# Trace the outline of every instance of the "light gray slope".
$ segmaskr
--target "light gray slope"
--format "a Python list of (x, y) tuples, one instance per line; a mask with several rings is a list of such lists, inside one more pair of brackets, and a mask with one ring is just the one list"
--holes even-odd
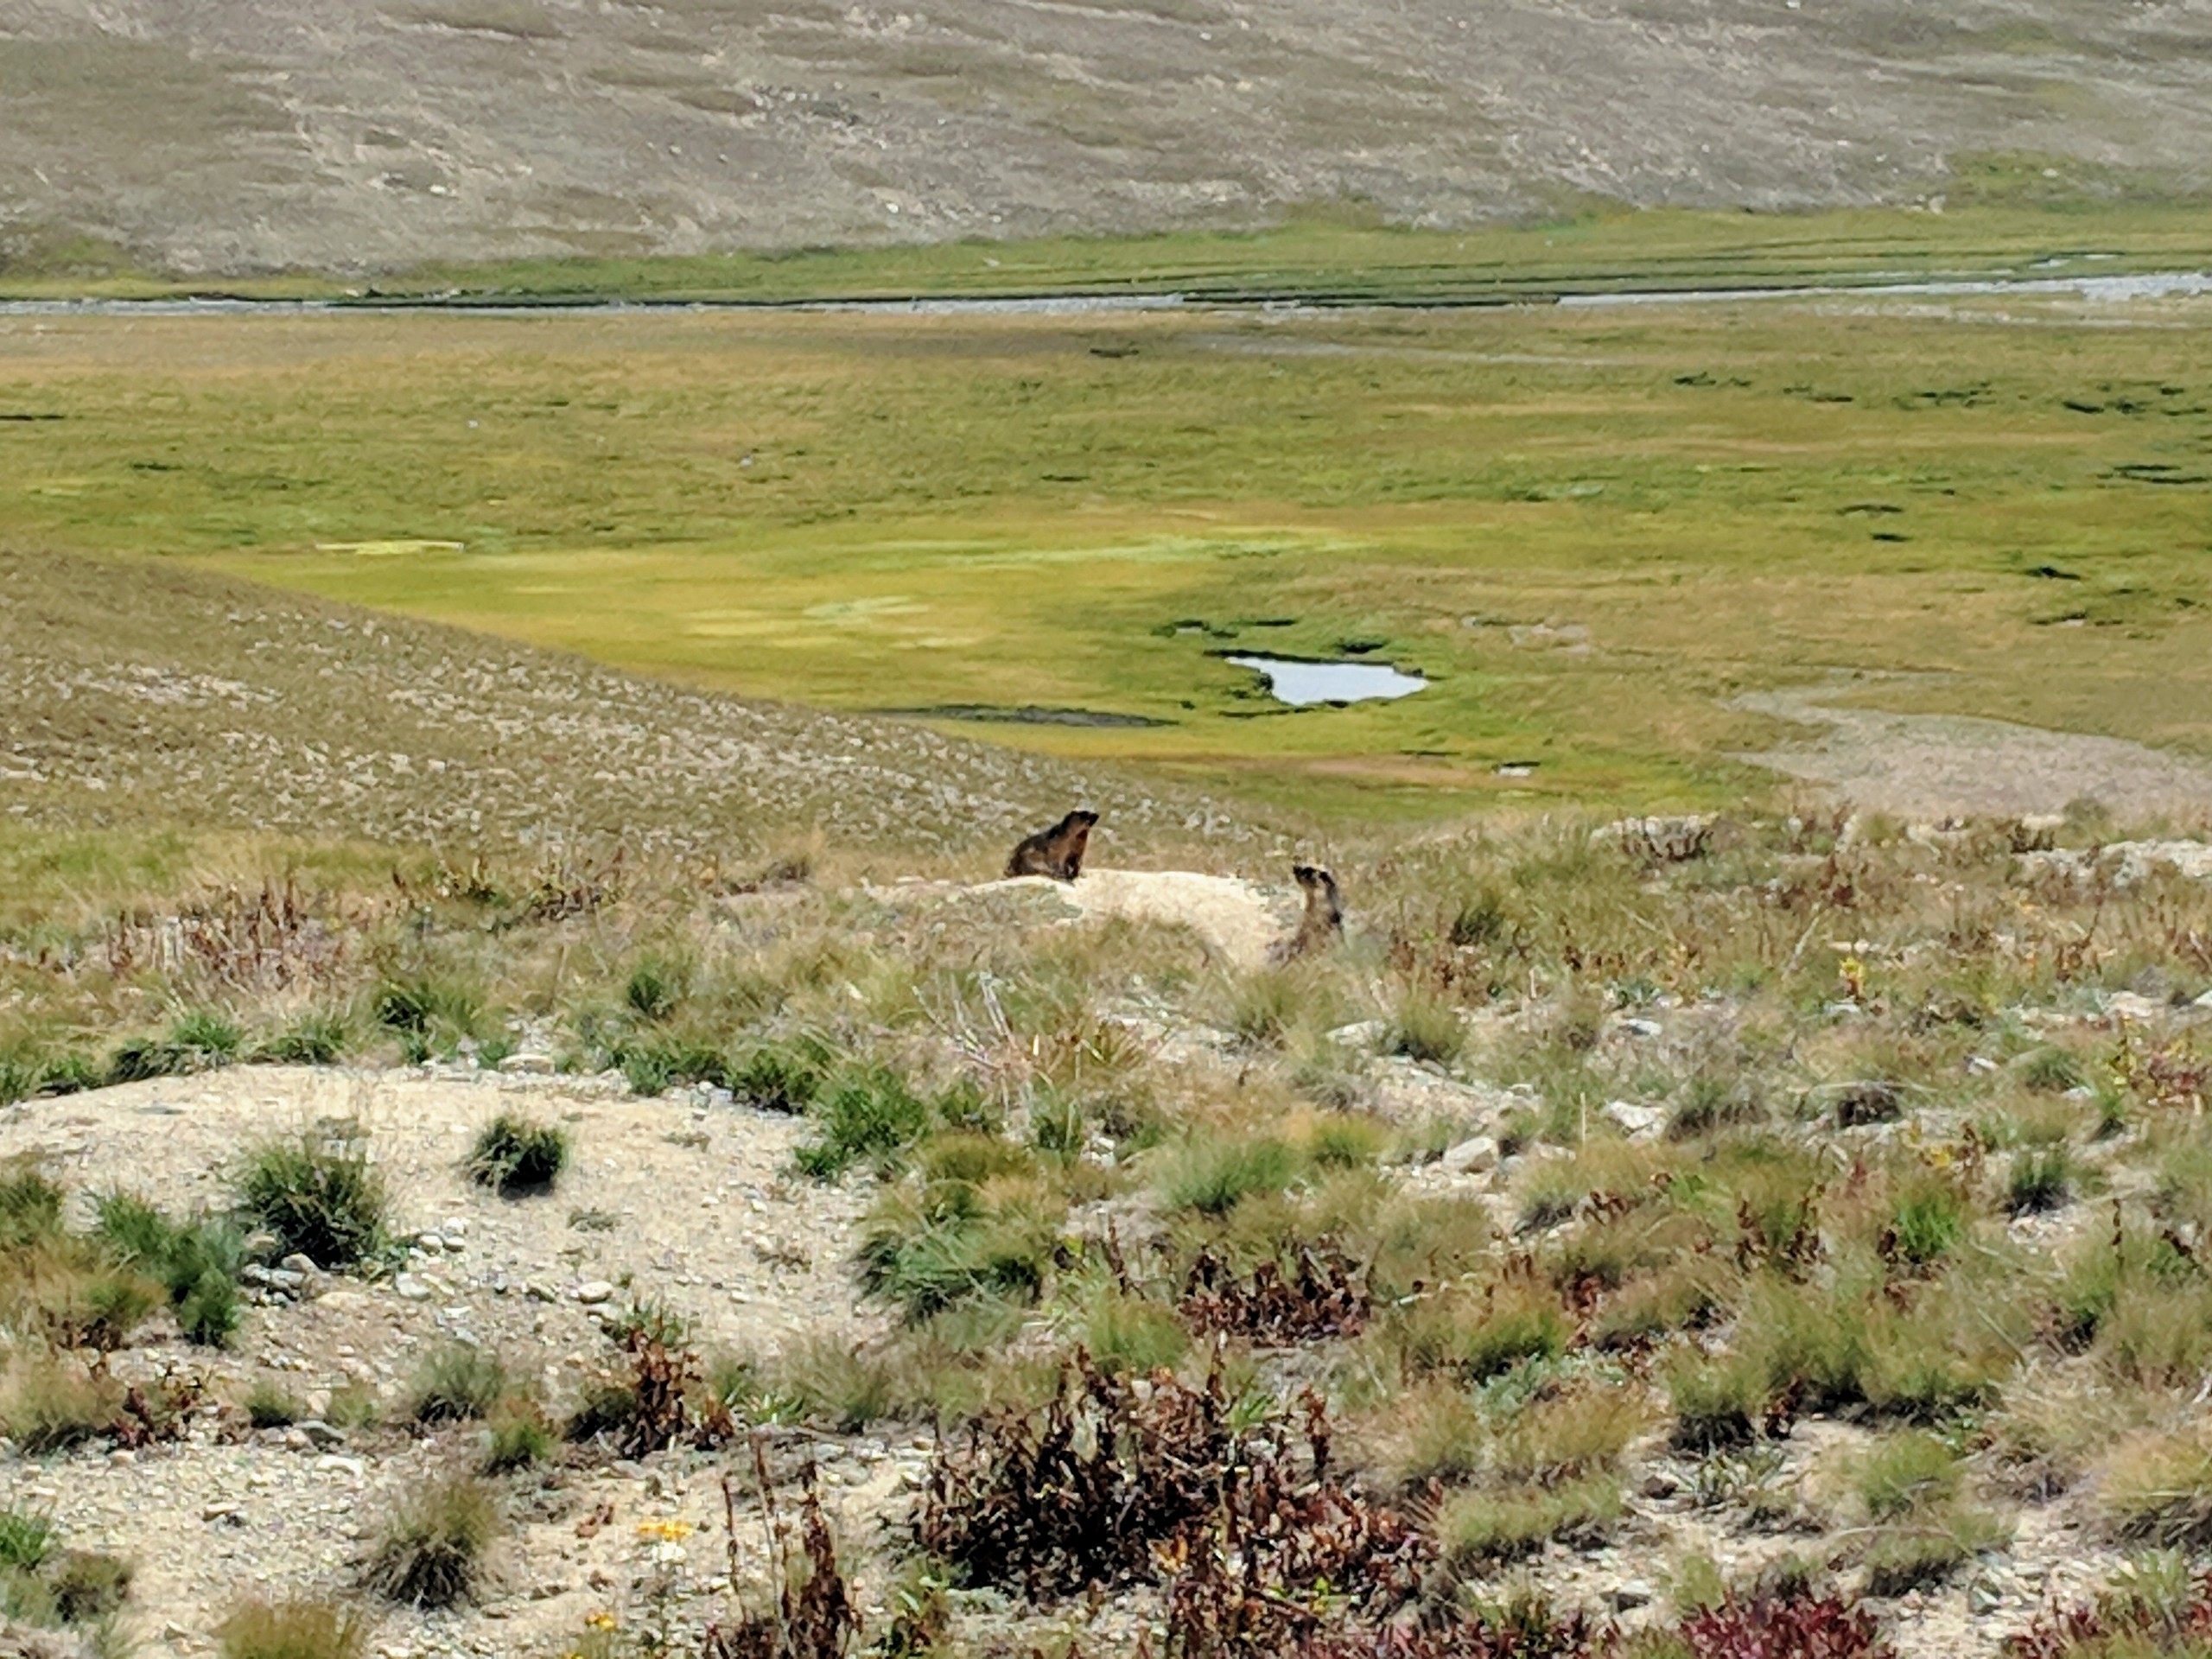
[(1588, 191), (1634, 202), (1776, 206), (1909, 199), (1945, 188), (1948, 158), (1980, 151), (2037, 152), (2174, 189), (2212, 183), (2212, 0), (0, 0), (0, 227), (92, 232), (184, 270), (385, 269), (429, 257), (664, 251), (1258, 220), (1287, 204), (1361, 198), (1397, 219), (1457, 224)]

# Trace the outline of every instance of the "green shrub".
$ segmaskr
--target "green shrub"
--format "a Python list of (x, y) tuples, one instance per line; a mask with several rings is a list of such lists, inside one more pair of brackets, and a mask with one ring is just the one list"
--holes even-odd
[(1448, 1498), (1436, 1517), (1436, 1533), (1447, 1562), (1465, 1571), (1523, 1556), (1555, 1540), (1581, 1545), (1599, 1541), (1622, 1513), (1623, 1496), (1618, 1479), (1610, 1475), (1592, 1475), (1557, 1486), (1467, 1491)]
[(1388, 1133), (1372, 1119), (1344, 1113), (1332, 1113), (1316, 1121), (1306, 1135), (1306, 1153), (1317, 1167), (1326, 1170), (1362, 1168), (1373, 1166), (1381, 1159), (1389, 1143)]
[(63, 1190), (46, 1175), (41, 1164), (34, 1158), (17, 1158), (0, 1166), (0, 1249), (15, 1249), (57, 1236), (62, 1230)]
[(234, 1020), (218, 1010), (198, 1009), (183, 1012), (172, 1021), (168, 1033), (168, 1044), (188, 1052), (196, 1066), (220, 1065), (235, 1061), (244, 1043), (244, 1033)]
[(1305, 976), (1286, 968), (1261, 969), (1234, 982), (1230, 988), (1227, 1014), (1229, 1033), (1238, 1044), (1249, 1048), (1278, 1047), (1297, 1020), (1310, 984)]
[(817, 1141), (798, 1150), (794, 1159), (802, 1172), (819, 1180), (835, 1180), (858, 1162), (873, 1161), (883, 1168), (931, 1127), (935, 1116), (930, 1103), (914, 1092), (901, 1077), (878, 1066), (842, 1075), (811, 1108), (819, 1126)]
[(97, 1235), (126, 1262), (156, 1278), (165, 1287), (180, 1326), (188, 1341), (219, 1347), (234, 1333), (241, 1314), (237, 1278), (244, 1260), (244, 1239), (234, 1224), (226, 1220), (203, 1216), (186, 1224), (172, 1223), (150, 1204), (136, 1195), (117, 1192), (99, 1200)]
[(2022, 1056), (2017, 1064), (2023, 1085), (2038, 1092), (2061, 1094), (2085, 1084), (2086, 1077), (2079, 1059), (2066, 1050), (2054, 1046), (2043, 1046)]
[(41, 1091), (46, 1081), (46, 1064), (27, 1051), (13, 1049), (0, 1053), (0, 1106), (10, 1105), (29, 1098)]
[(671, 1017), (688, 994), (690, 976), (685, 965), (655, 955), (640, 961), (632, 970), (625, 984), (624, 1001), (633, 1013), (644, 1020), (658, 1022)]
[(1484, 1296), (1471, 1294), (1438, 1295), (1417, 1303), (1399, 1318), (1389, 1333), (1408, 1368), (1417, 1374), (1448, 1373), (1466, 1382), (1478, 1382), (1500, 1375), (1527, 1360), (1554, 1358), (1564, 1351), (1570, 1332), (1563, 1307), (1549, 1288), (1528, 1280), (1515, 1278), (1497, 1281)]
[(1084, 1317), (1083, 1343), (1099, 1369), (1109, 1373), (1132, 1372), (1141, 1375), (1176, 1364), (1189, 1347), (1189, 1335), (1173, 1311), (1160, 1303), (1110, 1288), (1094, 1297)]
[(334, 1136), (314, 1133), (264, 1142), (248, 1152), (238, 1176), (238, 1206), (253, 1222), (276, 1235), (283, 1251), (302, 1253), (326, 1270), (353, 1266), (378, 1250), (385, 1242), (388, 1201), (385, 1180), (369, 1159), (365, 1141), (351, 1129)]
[(40, 1093), (60, 1096), (99, 1088), (106, 1079), (105, 1064), (89, 1053), (73, 1051), (51, 1058), (46, 1066)]
[(452, 1341), (430, 1351), (419, 1364), (409, 1395), (408, 1414), (418, 1423), (431, 1424), (478, 1420), (486, 1415), (507, 1391), (510, 1382), (505, 1363), (487, 1348)]
[(245, 1408), (251, 1425), (257, 1429), (289, 1427), (306, 1416), (306, 1408), (297, 1398), (288, 1392), (279, 1384), (263, 1379), (257, 1382), (245, 1402)]
[(2063, 1208), (2071, 1198), (2076, 1178), (2076, 1164), (2071, 1151), (2062, 1144), (2024, 1148), (2013, 1156), (2006, 1178), (2006, 1208), (2012, 1216), (2042, 1213)]
[(1892, 1214), (1891, 1232), (1897, 1256), (1919, 1267), (1931, 1264), (1950, 1252), (1966, 1236), (1972, 1211), (1967, 1197), (1948, 1182), (1929, 1179), (1912, 1183), (1901, 1193)]
[(628, 1039), (616, 1046), (613, 1056), (633, 1092), (643, 1097), (655, 1097), (679, 1084), (704, 1083), (720, 1086), (726, 1083), (729, 1071), (722, 1050), (710, 1042), (663, 1033), (645, 1039)]
[(2107, 1456), (2099, 1468), (2098, 1507), (2109, 1531), (2120, 1540), (2200, 1554), (2212, 1546), (2212, 1430), (2196, 1423), (2173, 1432), (2145, 1433), (2125, 1441)]
[(493, 1495), (480, 1480), (467, 1475), (453, 1475), (410, 1496), (379, 1535), (369, 1559), (365, 1577), (370, 1586), (397, 1603), (431, 1608), (449, 1607), (467, 1599), (482, 1580), (487, 1552), (499, 1530), (499, 1515)]
[(440, 1035), (453, 1037), (472, 1035), (482, 1021), (482, 1002), (474, 992), (453, 982), (424, 976), (388, 980), (375, 992), (370, 1007), (375, 1024), (404, 1037), (412, 1037), (425, 1041)]
[(88, 1372), (73, 1363), (48, 1353), (21, 1356), (0, 1382), (0, 1424), (22, 1450), (34, 1455), (67, 1449), (106, 1433), (114, 1423), (121, 1402), (122, 1389), (103, 1372)]
[(1921, 1509), (1948, 1503), (1958, 1494), (1962, 1475), (1957, 1454), (1931, 1433), (1916, 1431), (1891, 1436), (1881, 1442), (1861, 1459), (1853, 1479), (1854, 1489), (1868, 1514), (1876, 1520), (1891, 1520)]
[(1384, 1052), (1446, 1067), (1458, 1059), (1465, 1047), (1466, 1030), (1457, 1007), (1447, 1000), (1423, 988), (1412, 988), (1402, 995), (1392, 1008), (1387, 1022), (1382, 1046)]
[(0, 1571), (36, 1572), (52, 1554), (56, 1541), (56, 1530), (51, 1516), (14, 1510), (0, 1510)]
[(131, 1565), (122, 1558), (99, 1552), (71, 1549), (49, 1562), (42, 1575), (56, 1620), (65, 1624), (81, 1624), (107, 1619), (120, 1611), (128, 1595), (134, 1572)]
[(556, 1126), (538, 1124), (512, 1112), (502, 1112), (479, 1134), (465, 1167), (471, 1179), (500, 1194), (549, 1192), (567, 1166), (571, 1149), (569, 1134)]
[(488, 1439), (482, 1466), (486, 1474), (500, 1474), (538, 1465), (552, 1456), (557, 1440), (554, 1428), (543, 1410), (531, 1401), (511, 1398), (499, 1402), (487, 1414)]
[(823, 1087), (819, 1056), (808, 1048), (762, 1046), (747, 1052), (731, 1067), (728, 1083), (737, 1102), (757, 1109), (796, 1113), (806, 1110)]
[(1158, 1184), (1164, 1202), (1172, 1208), (1215, 1215), (1225, 1215), (1246, 1198), (1281, 1192), (1299, 1174), (1301, 1162), (1293, 1147), (1276, 1137), (1199, 1133), (1190, 1135), (1165, 1152)]
[(99, 1083), (107, 1085), (117, 1085), (186, 1074), (198, 1067), (199, 1057), (194, 1049), (164, 1039), (133, 1038), (119, 1045), (111, 1053)]
[(1681, 1356), (1669, 1364), (1662, 1374), (1675, 1419), (1672, 1439), (1682, 1449), (1703, 1452), (1743, 1445), (1757, 1435), (1767, 1399), (1764, 1381), (1756, 1365), (1735, 1357)]
[(863, 1290), (898, 1305), (908, 1323), (916, 1325), (970, 1300), (998, 1297), (1023, 1306), (1035, 1301), (1054, 1261), (1065, 1201), (1028, 1182), (988, 1192), (958, 1179), (939, 1179), (885, 1192), (864, 1222), (857, 1255)]
[(251, 1057), (258, 1064), (329, 1065), (338, 1063), (350, 1046), (353, 1033), (350, 1023), (341, 1013), (310, 1012), (299, 1016), (256, 1046)]
[(294, 1600), (274, 1603), (255, 1600), (234, 1608), (215, 1631), (220, 1659), (361, 1659), (367, 1653), (372, 1625), (358, 1611), (333, 1601)]

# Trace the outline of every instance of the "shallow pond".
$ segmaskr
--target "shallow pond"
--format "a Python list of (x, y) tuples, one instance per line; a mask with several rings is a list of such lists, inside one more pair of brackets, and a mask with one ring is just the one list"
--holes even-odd
[(1297, 706), (1398, 698), (1422, 690), (1428, 682), (1421, 676), (1404, 674), (1386, 664), (1345, 662), (1317, 662), (1240, 655), (1227, 657), (1227, 662), (1257, 671), (1268, 681), (1272, 696), (1281, 702)]

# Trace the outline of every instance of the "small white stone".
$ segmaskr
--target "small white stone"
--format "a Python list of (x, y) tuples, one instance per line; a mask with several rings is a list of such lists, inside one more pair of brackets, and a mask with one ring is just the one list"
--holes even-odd
[(575, 1300), (587, 1306), (603, 1304), (613, 1299), (615, 1287), (610, 1282), (601, 1279), (581, 1283), (575, 1287), (573, 1294)]

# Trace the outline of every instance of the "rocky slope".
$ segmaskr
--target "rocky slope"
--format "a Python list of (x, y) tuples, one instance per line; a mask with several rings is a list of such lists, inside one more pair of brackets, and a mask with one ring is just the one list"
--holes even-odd
[(264, 0), (0, 0), (0, 229), (19, 246), (89, 232), (181, 270), (222, 272), (296, 265), (349, 270), (521, 254), (639, 253), (1255, 221), (1289, 204), (1358, 200), (1402, 220), (1459, 224), (1591, 194), (1637, 204), (1789, 205), (1918, 199), (1951, 188), (1960, 158), (1999, 152), (2050, 163), (2059, 188), (2202, 188), (2212, 146), (2212, 31), (2202, 0), (2111, 6), (2084, 0), (1981, 0), (1936, 11), (1896, 0), (1527, 0), (1475, 7), (1457, 0), (338, 0), (308, 8)]

